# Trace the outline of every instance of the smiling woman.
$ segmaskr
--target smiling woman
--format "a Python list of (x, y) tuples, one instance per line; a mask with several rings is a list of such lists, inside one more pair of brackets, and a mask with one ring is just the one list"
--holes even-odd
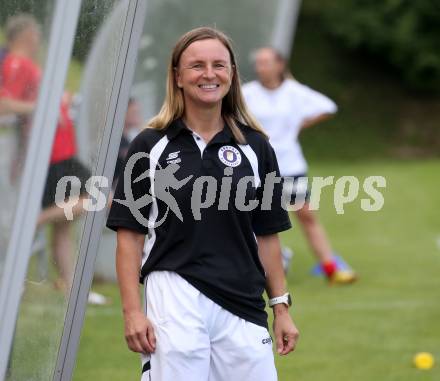
[[(197, 28), (183, 35), (174, 48), (168, 67), (167, 78), (167, 88), (165, 100), (159, 113), (148, 123), (149, 127), (161, 130), (170, 125), (172, 121), (185, 117), (185, 97), (188, 95), (183, 87), (179, 87), (177, 80), (181, 71), (188, 70), (206, 75), (207, 68), (207, 61), (211, 61), (211, 65), (217, 68), (209, 74), (205, 84), (213, 84), (216, 79), (220, 88), (220, 82), (217, 73), (224, 73), (223, 79), (226, 73), (229, 79), (228, 85), (224, 84), (223, 90), (227, 90), (217, 102), (216, 112), (220, 111), (221, 117), (228, 124), (235, 139), (241, 143), (245, 143), (245, 139), (241, 130), (236, 122), (242, 122), (251, 128), (265, 135), (258, 123), (248, 112), (242, 96), (237, 64), (230, 39), (224, 34), (211, 28)], [(185, 57), (181, 58), (187, 50), (193, 51), (193, 47), (201, 57), (186, 54), (187, 58), (191, 59), (190, 66), (182, 64)], [(209, 50), (200, 49), (199, 43), (211, 45)], [(200, 105), (201, 109), (208, 108), (212, 109), (213, 105)], [(224, 69), (219, 69), (220, 65), (224, 65)], [(194, 110), (200, 110), (197, 106)], [(193, 129), (198, 127), (192, 126)]]
[(179, 66), (175, 68), (177, 86), (183, 90), (185, 108), (191, 113), (192, 109), (207, 106), (221, 109), (222, 100), (229, 90), (233, 74), (231, 68), (230, 55), (227, 49), (220, 41), (212, 39), (193, 42), (182, 54), (180, 59)]
[[(117, 271), (124, 313), (126, 342), (131, 350), (142, 354), (143, 373), (142, 380), (211, 380), (273, 381), (277, 379), (263, 295), (265, 287), (274, 311), (274, 332), (278, 354), (286, 355), (296, 346), (298, 332), (288, 312), (290, 297), (286, 293), (278, 233), (291, 227), (288, 216), (281, 204), (281, 183), (274, 185), (269, 209), (261, 207), (266, 176), (279, 175), (275, 155), (260, 127), (249, 114), (242, 98), (238, 71), (230, 40), (222, 33), (212, 28), (198, 28), (182, 36), (176, 45), (168, 69), (167, 94), (160, 112), (130, 146), (124, 178), (117, 186), (113, 203), (107, 224), (109, 228), (117, 231)], [(247, 205), (227, 195), (235, 194), (243, 183), (247, 188)], [(140, 199), (150, 197), (152, 202), (132, 213)], [(139, 274), (144, 287), (144, 301), (142, 306), (138, 293)], [(133, 197), (132, 205), (124, 199), (127, 189)], [(248, 207), (251, 203), (260, 205), (251, 211)], [(163, 179), (164, 170), (173, 175)], [(193, 189), (199, 189), (198, 197), (194, 197)]]

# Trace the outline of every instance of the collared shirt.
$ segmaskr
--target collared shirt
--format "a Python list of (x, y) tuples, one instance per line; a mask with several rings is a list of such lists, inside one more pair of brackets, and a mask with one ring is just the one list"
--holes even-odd
[[(279, 176), (277, 163), (273, 150), (263, 135), (243, 125), (239, 125), (248, 144), (238, 144), (228, 126), (216, 134), (208, 144), (199, 136), (186, 127), (182, 120), (175, 120), (165, 131), (146, 129), (137, 136), (130, 146), (124, 173), (119, 179), (107, 224), (110, 229), (127, 228), (147, 235), (142, 261), (140, 282), (152, 271), (175, 271), (206, 296), (232, 313), (246, 320), (262, 326), (267, 326), (267, 317), (263, 295), (265, 284), (265, 272), (259, 259), (256, 236), (272, 234), (291, 228), (287, 212), (281, 206), (281, 183), (274, 183), (270, 207), (262, 207), (263, 191), (266, 175), (270, 173)], [(127, 201), (132, 197), (135, 201), (143, 197), (146, 205), (133, 213)], [(163, 177), (164, 170), (173, 175)], [(133, 167), (131, 175), (126, 171)], [(140, 157), (133, 166), (136, 156)], [(127, 194), (127, 186), (132, 188)], [(251, 202), (259, 202), (256, 207)]]

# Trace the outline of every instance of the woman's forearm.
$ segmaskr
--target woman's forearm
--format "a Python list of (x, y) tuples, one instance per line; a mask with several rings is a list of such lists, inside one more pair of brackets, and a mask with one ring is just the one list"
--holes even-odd
[(127, 230), (119, 229), (117, 236), (116, 268), (121, 297), (123, 311), (124, 315), (135, 312), (142, 312), (142, 309), (139, 294), (139, 272), (141, 264), (141, 255), (145, 237), (144, 235)]
[(259, 257), (266, 273), (266, 290), (269, 298), (280, 296), (286, 292), (286, 288), (284, 270), (282, 264), (281, 251), (281, 247), (278, 234), (271, 234), (273, 235), (259, 236), (257, 237)]
[(30, 102), (17, 100), (10, 98), (0, 98), (0, 115), (8, 114), (29, 115), (34, 111), (35, 106), (35, 102)]
[(333, 117), (335, 115), (332, 113), (323, 113), (325, 114), (318, 115), (318, 116), (306, 119), (301, 126), (300, 130), (311, 127), (315, 125), (325, 121)]

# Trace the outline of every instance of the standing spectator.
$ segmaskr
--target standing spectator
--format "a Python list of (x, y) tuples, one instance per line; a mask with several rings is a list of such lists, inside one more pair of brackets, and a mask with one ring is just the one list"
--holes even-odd
[[(15, 161), (11, 170), (13, 181), (18, 181), (20, 166), (24, 161), (25, 154), (28, 143), (31, 123), (31, 117), (35, 107), (41, 79), (41, 70), (36, 60), (40, 45), (40, 27), (32, 16), (24, 14), (13, 16), (8, 20), (6, 28), (7, 52), (3, 59), (0, 70), (0, 114), (14, 114), (18, 116), (17, 130), (19, 139)], [(81, 182), (81, 194), (85, 193), (85, 183), (90, 176), (90, 171), (80, 163), (75, 156), (77, 151), (74, 127), (69, 112), (68, 96), (64, 94), (60, 107), (58, 124), (53, 142), (49, 168), (42, 203), (43, 209), (38, 218), (38, 226), (50, 222), (53, 228), (52, 239), (52, 253), (59, 277), (55, 282), (56, 287), (65, 291), (69, 290), (73, 275), (73, 257), (74, 249), (71, 234), (72, 222), (67, 220), (62, 209), (55, 205), (55, 198), (57, 183), (64, 176), (77, 176)], [(74, 215), (78, 215), (83, 211), (81, 199), (74, 208)]]
[[(293, 185), (295, 189), (292, 204), (299, 201), (301, 197), (305, 200), (304, 206), (294, 211), (314, 253), (329, 281), (333, 283), (344, 284), (352, 283), (356, 278), (356, 274), (345, 264), (341, 265), (337, 261), (323, 227), (319, 222), (315, 213), (310, 209), (309, 200), (309, 192), (299, 179), (307, 177), (307, 165), (298, 138), (300, 131), (315, 125), (331, 117), (337, 110), (336, 104), (326, 96), (292, 79), (286, 68), (286, 61), (274, 48), (266, 47), (258, 50), (255, 56), (255, 69), (258, 79), (243, 86), (243, 93), (247, 104), (270, 138), (270, 142), (273, 146), (279, 163), (281, 176), (295, 179)], [(284, 252), (288, 255), (289, 251), (284, 248)]]

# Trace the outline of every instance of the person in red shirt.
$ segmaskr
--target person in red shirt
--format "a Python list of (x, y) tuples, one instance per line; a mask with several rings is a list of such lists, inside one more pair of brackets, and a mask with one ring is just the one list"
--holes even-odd
[[(13, 181), (17, 180), (20, 166), (24, 161), (31, 123), (31, 118), (35, 107), (41, 80), (41, 69), (35, 60), (40, 46), (40, 27), (32, 16), (21, 14), (12, 17), (8, 20), (6, 28), (7, 51), (0, 65), (0, 114), (15, 114), (18, 118), (17, 130), (19, 137), (19, 142), (11, 176)], [(53, 224), (52, 245), (52, 250), (54, 258), (60, 277), (55, 283), (56, 287), (68, 290), (71, 283), (73, 272), (73, 245), (70, 232), (72, 224), (65, 218), (63, 209), (55, 205), (56, 185), (63, 176), (77, 176), (81, 182), (81, 194), (85, 194), (84, 184), (90, 176), (89, 170), (80, 163), (75, 156), (77, 152), (74, 124), (69, 114), (69, 101), (66, 93), (61, 102), (58, 123), (53, 143), (47, 179), (42, 202), (43, 209), (39, 216), (38, 225), (49, 223)], [(78, 215), (83, 211), (81, 199), (74, 208), (74, 215)], [(65, 193), (70, 195), (70, 189)]]

